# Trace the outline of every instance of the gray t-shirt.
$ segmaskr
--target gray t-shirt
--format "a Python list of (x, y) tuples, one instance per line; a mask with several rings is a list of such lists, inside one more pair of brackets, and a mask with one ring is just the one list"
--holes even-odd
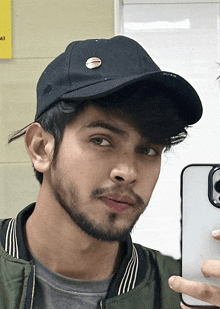
[(73, 279), (63, 276), (51, 271), (37, 260), (34, 258), (36, 270), (36, 282), (33, 306), (33, 309), (91, 309), (96, 309), (98, 301), (106, 296), (110, 282), (112, 277), (103, 280), (95, 281), (85, 281), (81, 280)]

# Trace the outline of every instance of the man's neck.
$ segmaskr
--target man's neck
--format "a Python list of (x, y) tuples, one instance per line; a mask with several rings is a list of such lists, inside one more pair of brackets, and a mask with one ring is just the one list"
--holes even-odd
[(27, 221), (26, 230), (28, 244), (31, 254), (37, 258), (42, 263), (50, 269), (62, 275), (72, 278), (84, 280), (99, 280), (104, 279), (112, 275), (116, 270), (120, 261), (120, 257), (119, 242), (106, 242), (98, 240), (88, 235), (83, 231), (71, 220), (69, 216), (61, 207), (55, 210), (52, 206), (43, 207), (43, 205), (38, 201), (34, 211)]

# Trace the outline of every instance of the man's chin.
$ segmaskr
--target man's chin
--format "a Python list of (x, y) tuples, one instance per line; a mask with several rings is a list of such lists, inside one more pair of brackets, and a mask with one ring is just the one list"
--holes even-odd
[(109, 216), (108, 221), (108, 223), (109, 227), (103, 226), (99, 223), (99, 224), (96, 223), (87, 216), (87, 214), (78, 212), (73, 212), (71, 208), (66, 206), (66, 204), (62, 203), (60, 203), (61, 205), (69, 215), (73, 222), (82, 230), (88, 235), (98, 240), (108, 242), (120, 242), (125, 240), (130, 233), (137, 220), (136, 219), (134, 223), (129, 226), (122, 228), (117, 227), (117, 214), (113, 213)]
[(99, 225), (99, 226), (96, 225), (90, 222), (83, 220), (78, 221), (77, 219), (78, 222), (76, 222), (79, 227), (86, 233), (90, 236), (91, 236), (98, 240), (108, 242), (120, 242), (125, 240), (128, 236), (132, 230), (133, 226), (133, 225), (129, 227), (123, 229), (117, 230), (117, 229), (113, 227), (106, 230)]
[(89, 222), (85, 222), (79, 221), (81, 222), (75, 222), (86, 234), (98, 240), (108, 242), (119, 242), (123, 241), (127, 238), (130, 233), (132, 229), (132, 227), (131, 227), (121, 230), (120, 231), (113, 228), (106, 230), (105, 229), (99, 226), (95, 226), (95, 225)]
[(96, 232), (88, 234), (89, 235), (99, 240), (107, 242), (121, 242), (125, 241), (129, 234), (130, 234), (131, 230), (129, 229), (122, 233), (114, 233), (116, 234), (110, 233), (104, 233)]

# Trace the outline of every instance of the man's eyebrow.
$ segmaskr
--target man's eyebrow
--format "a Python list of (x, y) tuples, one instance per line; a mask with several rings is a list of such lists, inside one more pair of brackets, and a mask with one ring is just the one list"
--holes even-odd
[(114, 126), (108, 123), (101, 121), (95, 121), (91, 122), (87, 124), (86, 124), (84, 128), (94, 128), (99, 127), (107, 129), (119, 135), (120, 135), (124, 136), (126, 133), (125, 131)]

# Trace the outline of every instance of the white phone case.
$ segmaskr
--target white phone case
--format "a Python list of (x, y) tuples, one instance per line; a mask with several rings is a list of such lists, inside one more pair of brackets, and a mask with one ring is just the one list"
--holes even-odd
[[(216, 177), (220, 174), (220, 166), (215, 164), (211, 165), (196, 164), (185, 167), (182, 172), (181, 179), (182, 218), (182, 238), (181, 242), (182, 256), (182, 276), (187, 279), (220, 286), (220, 279), (211, 277), (205, 278), (201, 272), (201, 266), (203, 262), (208, 259), (220, 260), (220, 242), (212, 238), (212, 231), (220, 228), (220, 196), (214, 194), (214, 185), (217, 181)], [(183, 293), (182, 298), (183, 303), (189, 306), (212, 306), (207, 303), (188, 296)], [(212, 195), (215, 195), (215, 199), (219, 198), (219, 203), (212, 199)], [(219, 169), (216, 173), (214, 179), (213, 172)]]

